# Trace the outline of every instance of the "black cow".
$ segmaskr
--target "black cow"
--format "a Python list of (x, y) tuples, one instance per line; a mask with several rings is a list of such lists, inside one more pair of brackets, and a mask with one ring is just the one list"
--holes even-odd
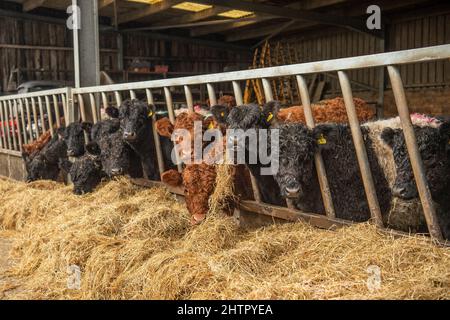
[[(249, 104), (236, 107), (231, 109), (227, 118), (227, 123), (228, 129), (240, 129), (246, 131), (250, 129), (255, 129), (257, 136), (260, 129), (270, 129), (270, 121), (274, 118), (270, 116), (271, 109), (271, 105), (267, 105), (261, 110), (257, 104)], [(285, 202), (281, 196), (279, 187), (272, 175), (261, 175), (261, 169), (269, 167), (271, 164), (262, 164), (259, 160), (259, 156), (251, 153), (255, 151), (250, 146), (248, 140), (245, 143), (245, 156), (246, 164), (248, 168), (257, 181), (258, 186), (260, 190), (262, 201), (276, 205), (284, 205)], [(250, 164), (248, 160), (252, 157), (252, 156), (258, 160), (256, 164)]]
[(159, 180), (159, 175), (156, 158), (156, 151), (154, 142), (151, 118), (155, 111), (155, 107), (139, 100), (134, 99), (124, 101), (119, 108), (119, 113), (120, 125), (123, 132), (123, 139), (140, 158), (143, 168), (144, 176), (152, 180)]
[(70, 124), (66, 127), (62, 127), (58, 129), (58, 134), (60, 138), (64, 140), (67, 146), (67, 156), (72, 157), (78, 157), (84, 154), (85, 150), (84, 146), (85, 146), (84, 134), (85, 132), (89, 135), (93, 124), (86, 122), (79, 123), (75, 122)]
[[(450, 204), (448, 200), (450, 193), (450, 123), (446, 122), (437, 127), (428, 126), (424, 127), (414, 126), (414, 129), (427, 180), (433, 200), (437, 205), (437, 209), (438, 221), (445, 238), (450, 240)], [(386, 128), (382, 133), (381, 137), (392, 150), (397, 173), (394, 184), (392, 189), (394, 196), (406, 200), (414, 199), (418, 197), (418, 193), (402, 130), (398, 129)]]
[(74, 186), (73, 192), (78, 195), (81, 195), (87, 193), (92, 192), (101, 181), (104, 176), (102, 169), (99, 146), (94, 142), (87, 144), (85, 148), (86, 151), (84, 155), (78, 158), (73, 162), (67, 159), (60, 159), (60, 166), (70, 174), (70, 177)]
[(120, 121), (118, 118), (119, 112), (117, 108), (113, 107), (107, 107), (106, 112), (110, 117), (110, 119), (100, 121), (93, 126), (91, 132), (91, 141), (96, 143), (100, 151), (100, 156), (104, 173), (110, 178), (116, 176), (127, 174), (134, 178), (138, 177), (142, 177), (142, 168), (139, 157), (136, 154), (123, 139), (123, 132), (120, 126)]
[[(334, 124), (322, 124), (311, 130), (302, 124), (283, 124), (279, 126), (280, 132), (280, 167), (276, 179), (284, 197), (295, 199), (297, 207), (301, 210), (308, 212), (324, 213), (324, 209), (318, 181), (314, 163), (314, 153), (320, 148), (325, 165), (327, 176), (337, 218), (341, 218), (356, 221), (366, 221), (371, 217), (357, 160), (350, 129), (348, 125)], [(388, 182), (381, 167), (378, 162), (378, 158), (372, 146), (372, 142), (369, 136), (367, 127), (361, 127), (377, 195), (382, 213), (387, 214), (390, 208), (391, 194)]]
[(29, 182), (39, 180), (57, 180), (60, 173), (59, 158), (67, 158), (67, 148), (65, 142), (59, 139), (56, 134), (40, 151), (38, 151), (31, 155), (23, 153), (22, 156), (24, 160), (27, 173), (27, 181)]

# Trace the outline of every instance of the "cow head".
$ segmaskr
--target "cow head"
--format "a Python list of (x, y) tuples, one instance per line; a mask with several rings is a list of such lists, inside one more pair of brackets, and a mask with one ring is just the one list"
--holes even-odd
[(226, 127), (226, 121), (228, 116), (230, 112), (230, 108), (224, 105), (216, 105), (211, 107), (211, 112), (214, 119), (220, 127)]
[(33, 157), (28, 156), (27, 154), (22, 154), (23, 158), (25, 162), (25, 166), (27, 174), (26, 181), (30, 182), (38, 180), (54, 180), (57, 176), (59, 172), (58, 166), (49, 162), (42, 154), (38, 154)]
[(282, 196), (286, 198), (297, 198), (302, 196), (305, 191), (306, 187), (310, 184), (313, 177), (313, 165), (314, 153), (316, 149), (316, 145), (314, 140), (312, 131), (302, 124), (284, 124), (279, 127), (279, 169), (275, 177), (280, 189)]
[[(420, 127), (414, 126), (415, 133), (420, 154), (422, 159), (427, 181), (432, 195), (435, 200), (446, 193), (450, 184), (450, 124), (447, 122), (436, 128), (429, 126)], [(383, 130), (381, 137), (386, 144), (392, 149), (397, 173), (393, 188), (393, 195), (406, 200), (416, 198), (418, 194), (412, 169), (408, 154), (404, 136), (402, 130), (398, 129), (387, 128)]]
[(66, 159), (62, 160), (60, 164), (62, 168), (70, 173), (70, 176), (74, 186), (73, 192), (78, 195), (80, 195), (91, 192), (101, 182), (102, 174), (102, 170), (100, 156), (100, 152), (97, 143), (93, 142), (86, 145), (86, 154), (72, 162)]
[(93, 124), (86, 122), (81, 123), (71, 123), (66, 127), (62, 127), (58, 129), (58, 134), (60, 138), (64, 141), (67, 147), (67, 156), (73, 157), (77, 157), (83, 155), (85, 151), (84, 147), (85, 143), (84, 136), (84, 131), (89, 135)]
[(119, 109), (119, 117), (123, 134), (124, 139), (129, 142), (133, 142), (137, 140), (142, 134), (146, 128), (149, 124), (149, 122), (155, 111), (155, 107), (139, 100), (134, 99), (132, 100), (127, 100), (122, 103)]

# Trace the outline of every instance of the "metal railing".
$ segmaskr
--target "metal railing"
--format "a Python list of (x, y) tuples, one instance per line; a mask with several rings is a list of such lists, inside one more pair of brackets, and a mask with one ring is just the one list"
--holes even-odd
[(41, 135), (48, 130), (50, 130), (52, 137), (55, 133), (55, 129), (68, 122), (67, 116), (68, 104), (68, 99), (70, 96), (70, 88), (62, 88), (31, 93), (4, 96), (0, 96), (0, 152), (20, 156), (23, 144), (27, 144), (33, 142)]
[[(437, 222), (435, 211), (426, 179), (407, 105), (402, 81), (396, 65), (432, 61), (450, 58), (450, 44), (431, 47), (330, 60), (240, 71), (158, 80), (71, 89), (49, 91), (35, 94), (4, 97), (0, 97), (2, 124), (4, 116), (10, 118), (11, 111), (20, 99), (26, 101), (37, 97), (39, 101), (44, 98), (48, 113), (49, 106), (48, 101), (49, 97), (61, 95), (66, 111), (73, 102), (75, 108), (80, 110), (81, 119), (86, 120), (85, 100), (89, 102), (93, 122), (99, 121), (99, 107), (109, 105), (108, 96), (112, 96), (116, 104), (120, 105), (124, 95), (134, 98), (139, 91), (144, 92), (148, 103), (154, 103), (153, 91), (160, 89), (163, 93), (170, 121), (176, 121), (170, 87), (183, 87), (188, 108), (193, 110), (193, 100), (190, 88), (195, 85), (205, 86), (212, 106), (217, 102), (214, 83), (231, 82), (237, 105), (243, 104), (241, 82), (250, 79), (261, 79), (266, 101), (273, 100), (273, 89), (268, 79), (276, 77), (295, 76), (304, 109), (307, 126), (311, 128), (315, 126), (312, 114), (310, 99), (304, 75), (315, 73), (337, 73), (344, 100), (363, 183), (373, 221), (379, 226), (384, 226), (364, 143), (358, 119), (356, 114), (350, 82), (346, 73), (347, 70), (378, 67), (387, 68), (400, 118), (414, 174), (430, 235), (437, 240), (442, 240), (442, 235)], [(327, 219), (331, 220), (336, 217), (324, 165), (321, 154), (317, 153), (314, 158)], [(158, 134), (154, 131), (158, 162), (160, 173), (165, 169)], [(256, 202), (264, 208), (256, 182), (252, 177), (252, 185)], [(3, 134), (2, 148), (12, 150), (9, 135), (7, 142)], [(39, 102), (41, 119), (42, 119), (42, 102)], [(288, 208), (294, 210), (292, 203), (288, 202)], [(153, 114), (153, 123), (156, 119)], [(6, 116), (2, 112), (8, 112)]]

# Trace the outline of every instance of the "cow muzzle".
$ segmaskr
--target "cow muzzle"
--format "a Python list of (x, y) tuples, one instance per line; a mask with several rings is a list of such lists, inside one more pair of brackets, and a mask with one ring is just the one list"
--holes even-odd
[(137, 136), (135, 132), (124, 132), (123, 134), (123, 138), (128, 141), (132, 141), (136, 140)]
[(286, 193), (286, 197), (291, 199), (294, 198), (298, 198), (300, 194), (300, 188), (297, 186), (293, 187), (293, 186), (289, 187), (286, 187), (285, 190)]
[(406, 200), (410, 200), (417, 197), (418, 195), (417, 189), (412, 185), (402, 185), (400, 186), (395, 186), (392, 191), (394, 196), (398, 198)]
[(71, 157), (75, 156), (75, 151), (71, 149), (70, 149), (68, 150), (67, 151), (67, 156)]

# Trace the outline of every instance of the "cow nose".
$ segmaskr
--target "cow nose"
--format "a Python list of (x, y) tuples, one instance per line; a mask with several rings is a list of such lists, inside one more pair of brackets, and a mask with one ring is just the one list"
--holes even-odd
[(70, 149), (68, 150), (67, 151), (67, 155), (70, 156), (70, 157), (75, 155), (75, 154), (74, 150)]
[(417, 196), (417, 194), (412, 186), (397, 186), (393, 188), (393, 195), (397, 197), (402, 199), (407, 200), (411, 199)]
[(122, 169), (120, 168), (113, 168), (111, 171), (112, 176), (117, 176), (122, 174)]
[(286, 187), (286, 193), (288, 198), (294, 198), (298, 197), (300, 189), (299, 187), (295, 187), (291, 186), (292, 187)]
[(136, 136), (135, 132), (124, 132), (123, 137), (125, 138), (123, 139), (129, 140), (133, 140), (137, 137)]

